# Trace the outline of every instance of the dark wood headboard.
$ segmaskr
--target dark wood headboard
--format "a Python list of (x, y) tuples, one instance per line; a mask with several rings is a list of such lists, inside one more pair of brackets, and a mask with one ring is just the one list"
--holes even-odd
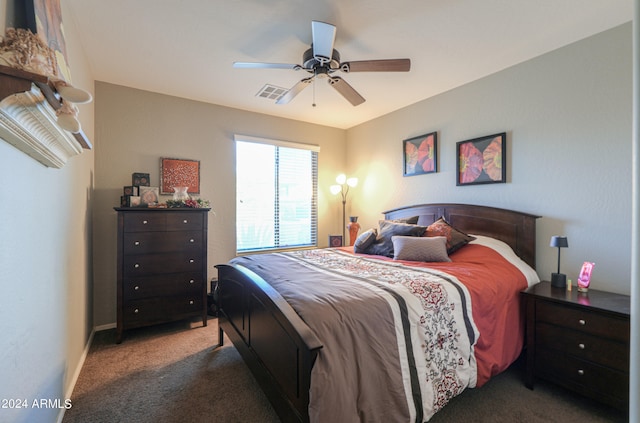
[(394, 219), (415, 216), (419, 216), (418, 225), (427, 226), (443, 216), (453, 227), (468, 233), (492, 237), (501, 240), (510, 246), (519, 257), (535, 269), (535, 262), (536, 220), (539, 216), (521, 212), (484, 206), (461, 204), (446, 204), (426, 204), (403, 207), (383, 212), (385, 219)]

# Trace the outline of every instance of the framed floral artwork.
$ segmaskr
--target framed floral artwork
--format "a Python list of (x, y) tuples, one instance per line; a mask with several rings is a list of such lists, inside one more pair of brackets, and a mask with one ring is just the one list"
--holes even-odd
[(196, 160), (165, 158), (161, 158), (161, 167), (160, 171), (161, 177), (161, 186), (160, 190), (161, 194), (174, 194), (174, 187), (188, 187), (187, 193), (192, 194), (200, 194), (200, 161)]
[(505, 152), (506, 144), (506, 133), (500, 133), (469, 140), (457, 142), (456, 148), (457, 154), (457, 186), (494, 183), (506, 183), (506, 156)]
[(403, 176), (411, 176), (437, 172), (437, 133), (433, 132), (424, 135), (404, 140), (403, 143), (404, 164), (403, 171)]

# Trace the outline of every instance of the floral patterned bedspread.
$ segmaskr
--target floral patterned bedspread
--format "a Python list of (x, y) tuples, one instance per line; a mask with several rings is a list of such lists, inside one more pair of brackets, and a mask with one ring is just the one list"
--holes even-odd
[(434, 269), (404, 266), (398, 263), (363, 257), (332, 249), (317, 249), (274, 254), (247, 256), (234, 259), (232, 263), (242, 265), (256, 272), (274, 287), (292, 306), (321, 340), (323, 347), (313, 368), (309, 410), (311, 421), (357, 421), (378, 422), (401, 421), (419, 422), (426, 421), (452, 398), (468, 387), (476, 386), (477, 375), (474, 347), (480, 334), (473, 321), (471, 300), (466, 287), (456, 277)]

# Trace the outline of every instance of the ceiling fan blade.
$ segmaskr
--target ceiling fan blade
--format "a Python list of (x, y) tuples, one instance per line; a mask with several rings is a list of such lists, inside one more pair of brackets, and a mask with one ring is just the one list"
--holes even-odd
[(366, 100), (352, 87), (346, 81), (339, 77), (331, 77), (328, 81), (331, 86), (337, 91), (354, 106), (357, 106), (362, 103)]
[(406, 72), (410, 70), (411, 64), (410, 59), (387, 59), (385, 60), (371, 60), (361, 61), (345, 62), (341, 64), (340, 69), (344, 72)]
[(276, 104), (287, 104), (295, 97), (305, 88), (310, 85), (314, 77), (310, 77), (301, 80), (295, 85), (286, 93), (276, 101)]
[(280, 69), (292, 69), (296, 70), (301, 66), (296, 64), (273, 63), (251, 62), (234, 62), (233, 65), (234, 68), (257, 68)]
[(312, 21), (312, 44), (314, 57), (323, 64), (331, 61), (333, 53), (333, 49), (336, 33), (336, 27), (330, 24), (318, 21)]

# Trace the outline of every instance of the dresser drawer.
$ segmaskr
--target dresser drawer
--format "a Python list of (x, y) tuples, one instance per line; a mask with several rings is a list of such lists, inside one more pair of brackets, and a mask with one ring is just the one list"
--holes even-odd
[(125, 233), (123, 237), (123, 247), (125, 255), (136, 254), (156, 253), (178, 251), (201, 251), (202, 245), (202, 238), (203, 236), (201, 231), (183, 231), (179, 232), (133, 232)]
[(616, 369), (623, 372), (629, 372), (629, 350), (627, 344), (594, 336), (584, 332), (576, 331), (540, 322), (536, 326), (536, 343), (538, 347), (559, 350), (580, 359)]
[(610, 316), (597, 313), (592, 310), (588, 311), (575, 307), (569, 307), (549, 302), (538, 301), (536, 305), (536, 318), (538, 322), (545, 322), (594, 335), (624, 342), (628, 342), (630, 334), (630, 325), (629, 320), (620, 319)]
[(596, 398), (616, 407), (624, 407), (628, 400), (629, 390), (629, 378), (628, 374), (605, 367), (545, 348), (537, 348), (535, 362), (536, 373), (540, 376), (580, 393)]
[(201, 251), (195, 251), (191, 253), (187, 252), (165, 253), (137, 255), (128, 255), (123, 258), (123, 275), (125, 278), (150, 275), (168, 273), (172, 273), (193, 272), (202, 271), (203, 259), (201, 256)]
[(131, 328), (175, 320), (193, 315), (201, 315), (203, 308), (203, 299), (201, 295), (195, 295), (188, 297), (157, 297), (130, 301), (124, 305), (123, 314), (125, 328)]
[(178, 212), (168, 212), (166, 218), (166, 230), (169, 231), (196, 230), (202, 230), (203, 226), (203, 217), (200, 213)]
[(136, 232), (157, 231), (161, 231), (165, 230), (166, 224), (166, 215), (154, 212), (137, 212), (135, 213), (129, 213), (124, 215), (124, 232)]
[(204, 280), (201, 273), (179, 273), (177, 274), (164, 274), (153, 276), (143, 276), (136, 278), (126, 278), (123, 283), (123, 293), (125, 301), (152, 297), (181, 296), (193, 296), (202, 295)]

